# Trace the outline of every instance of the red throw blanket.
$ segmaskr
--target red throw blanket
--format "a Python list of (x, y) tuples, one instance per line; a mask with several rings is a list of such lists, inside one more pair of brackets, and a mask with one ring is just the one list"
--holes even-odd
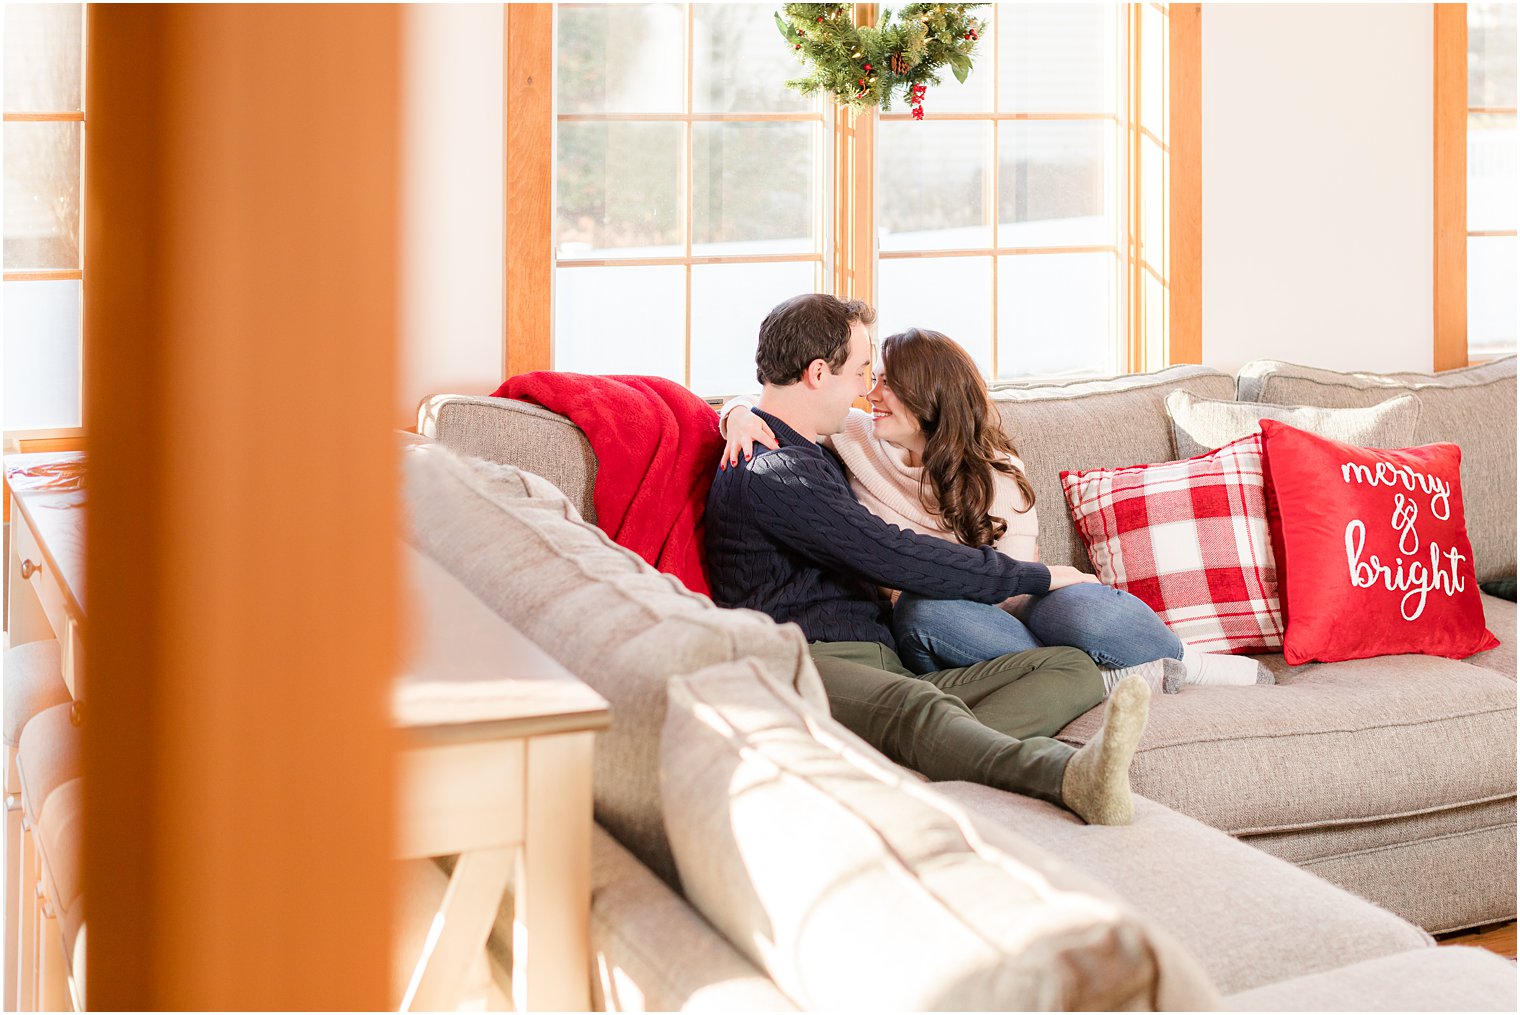
[(570, 418), (586, 435), (598, 462), (593, 499), (599, 525), (612, 539), (662, 571), (674, 575), (693, 591), (709, 594), (702, 534), (706, 500), (724, 444), (715, 411), (685, 387), (665, 378), (641, 376), (597, 376), (540, 370), (508, 378), (492, 395), (531, 402)]

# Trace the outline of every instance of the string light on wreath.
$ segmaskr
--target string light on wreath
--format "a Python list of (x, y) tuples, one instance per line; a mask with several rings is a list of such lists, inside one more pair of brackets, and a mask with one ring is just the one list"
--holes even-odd
[(807, 70), (804, 76), (786, 81), (787, 86), (809, 96), (823, 91), (856, 111), (877, 107), (889, 112), (895, 91), (912, 108), (914, 119), (923, 119), (923, 101), (928, 86), (941, 83), (940, 73), (946, 68), (963, 84), (972, 69), (972, 56), (986, 25), (968, 12), (986, 4), (907, 4), (896, 14), (885, 8), (876, 27), (853, 25), (852, 4), (827, 4), (787, 4), (775, 16), (776, 26)]

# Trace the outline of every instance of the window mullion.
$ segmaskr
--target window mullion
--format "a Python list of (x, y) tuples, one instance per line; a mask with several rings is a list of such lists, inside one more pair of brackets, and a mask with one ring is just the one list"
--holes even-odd
[(689, 2), (686, 7), (684, 94), (684, 186), (685, 210), (683, 231), (685, 264), (684, 269), (685, 306), (684, 311), (684, 363), (683, 383), (689, 387), (691, 383), (692, 343), (692, 313), (694, 276), (692, 262), (695, 173), (694, 168), (694, 127), (692, 116), (694, 109), (694, 6)]

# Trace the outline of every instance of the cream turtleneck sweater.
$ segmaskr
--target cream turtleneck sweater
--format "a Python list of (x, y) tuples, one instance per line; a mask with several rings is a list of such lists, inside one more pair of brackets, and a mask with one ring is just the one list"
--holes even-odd
[[(883, 520), (920, 533), (958, 542), (937, 513), (924, 506), (920, 496), (924, 468), (908, 464), (909, 451), (877, 438), (872, 414), (852, 408), (839, 434), (821, 437), (820, 444), (832, 448), (844, 463), (854, 492), (864, 506)], [(992, 545), (1000, 552), (1017, 560), (1035, 561), (1039, 558), (1036, 543), (1038, 528), (1036, 507), (1023, 512), (1026, 502), (1014, 478), (1000, 472), (994, 474), (994, 495), (990, 513), (1007, 521), (1007, 532)], [(753, 409), (756, 400), (742, 396), (729, 400), (722, 408), (723, 431), (726, 435), (728, 413), (740, 404)], [(1013, 613), (1027, 597), (1017, 597), (1001, 605)], [(1022, 471), (1023, 461), (1012, 456), (1009, 460)]]

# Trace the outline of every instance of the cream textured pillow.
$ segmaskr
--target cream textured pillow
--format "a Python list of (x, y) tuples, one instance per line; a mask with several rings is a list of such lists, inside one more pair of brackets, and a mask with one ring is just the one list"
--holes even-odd
[(1203, 399), (1184, 391), (1174, 391), (1166, 398), (1166, 409), (1171, 419), (1177, 459), (1190, 459), (1258, 431), (1260, 419), (1278, 420), (1314, 434), (1345, 443), (1374, 448), (1401, 448), (1411, 445), (1420, 416), (1420, 404), (1413, 395), (1399, 395), (1370, 406), (1350, 408), (1331, 408)]
[(1204, 1009), (1218, 1006), (1219, 997), (1192, 957), (1083, 875), (1016, 836), (999, 849), (981, 840), (966, 812), (938, 793), (906, 776), (826, 715), (784, 690), (752, 659), (717, 665), (672, 682), (660, 760), (666, 823), (687, 898), (803, 1010), (1099, 1010)]
[(410, 542), (449, 571), (488, 606), (609, 701), (612, 725), (598, 737), (593, 768), (596, 818), (657, 874), (674, 884), (675, 868), (664, 833), (659, 796), (658, 745), (668, 678), (721, 661), (754, 656), (780, 684), (826, 709), (826, 696), (800, 630), (753, 611), (722, 609), (611, 541), (601, 530), (584, 522), (566, 498), (549, 481), (515, 468), (462, 457), (437, 444), (408, 448), (403, 457)]

